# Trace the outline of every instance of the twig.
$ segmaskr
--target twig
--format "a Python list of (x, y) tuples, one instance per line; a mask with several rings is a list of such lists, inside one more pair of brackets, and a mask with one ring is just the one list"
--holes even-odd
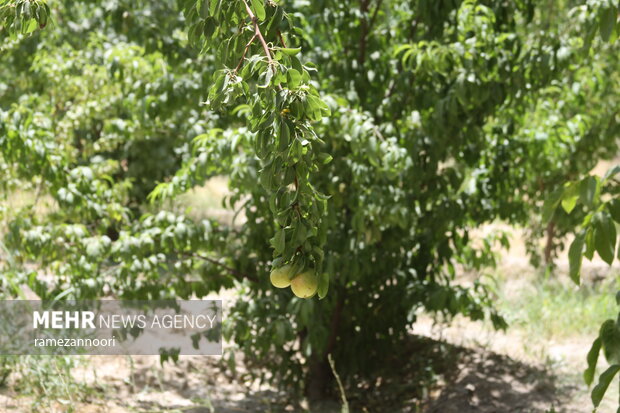
[(376, 125), (373, 125), (373, 131), (376, 137), (377, 136), (380, 140), (385, 141), (385, 137), (382, 135), (380, 131)]
[[(245, 4), (246, 11), (252, 22), (254, 27), (255, 32), (255, 36), (259, 38), (259, 42), (260, 41), (268, 61), (269, 65), (276, 65), (273, 59), (269, 48), (260, 30), (257, 17), (253, 13), (246, 0), (243, 0), (244, 6)], [(281, 84), (278, 84), (278, 88), (280, 91), (283, 89)]]
[(242, 65), (249, 48), (256, 38), (257, 37), (255, 33), (250, 40), (246, 45), (244, 51), (240, 60), (237, 66), (234, 71), (236, 74)]
[(362, 16), (360, 34), (360, 42), (359, 49), (358, 62), (360, 67), (364, 64), (366, 51), (366, 38), (369, 30), (368, 25), (368, 21), (366, 17), (366, 13), (368, 12), (369, 0), (362, 0), (360, 4), (360, 12)]
[[(258, 279), (247, 274), (242, 273), (233, 268), (232, 268), (221, 262), (215, 259), (199, 254), (194, 252), (194, 253), (189, 254), (193, 256), (204, 260), (221, 267), (228, 271), (230, 273), (238, 277), (245, 278), (258, 283)], [(188, 253), (184, 253), (186, 256)]]
[(332, 352), (335, 347), (337, 341), (339, 328), (345, 299), (344, 292), (338, 292), (341, 294), (338, 298), (334, 309), (331, 315), (329, 334), (326, 347), (324, 351), (323, 356), (324, 357)]
[(360, 7), (360, 10), (363, 16), (362, 18), (361, 27), (360, 46), (358, 60), (361, 67), (364, 64), (366, 56), (367, 38), (372, 29), (374, 25), (383, 0), (378, 0), (375, 8), (371, 17), (370, 21), (366, 18), (366, 14), (369, 10), (370, 0), (362, 0)]
[(279, 30), (277, 30), (277, 34), (284, 48), (287, 48), (287, 46), (282, 35), (281, 31)]
[(43, 180), (41, 179), (38, 184), (37, 187), (35, 194), (35, 198), (33, 204), (33, 208), (36, 208), (37, 205), (40, 197), (43, 185)]
[(243, 0), (244, 6), (245, 4), (246, 11), (252, 22), (254, 27), (255, 32), (255, 36), (258, 37), (269, 63), (272, 64), (274, 63), (268, 46), (260, 30), (257, 17), (253, 13), (246, 0)]
[(343, 385), (339, 376), (336, 370), (332, 355), (329, 352), (328, 356), (328, 361), (333, 374), (337, 382), (341, 398), (342, 406), (341, 413), (349, 413), (349, 407)]
[(369, 24), (369, 31), (374, 26), (378, 13), (379, 9), (380, 10), (382, 3), (383, 0), (378, 0), (374, 11)]

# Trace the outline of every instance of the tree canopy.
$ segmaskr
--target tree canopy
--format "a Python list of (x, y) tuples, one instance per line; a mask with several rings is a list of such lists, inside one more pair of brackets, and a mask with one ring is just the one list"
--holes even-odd
[[(241, 293), (227, 319), (225, 337), (233, 340), (252, 362), (271, 366), (272, 380), (317, 394), (325, 391), (328, 354), (334, 354), (346, 381), (375, 367), (359, 353), (380, 355), (404, 337), (419, 310), (491, 320), (498, 329), (507, 325), (493, 306), (492, 293), (481, 278), (466, 286), (454, 280), (461, 269), (479, 271), (494, 264), (494, 247), (509, 244), (503, 233), (481, 239), (476, 229), (497, 219), (530, 227), (537, 238), (550, 221), (561, 238), (588, 214), (585, 208), (550, 209), (543, 217), (542, 201), (565, 182), (578, 179), (600, 160), (617, 154), (618, 58), (613, 42), (619, 33), (617, 1), (443, 0), (275, 1), (251, 0), (78, 1), (0, 0), (0, 167), (5, 173), (1, 193), (32, 189), (36, 201), (17, 210), (0, 211), (10, 222), (4, 245), (11, 259), (4, 264), (3, 290), (16, 295), (20, 284), (28, 284), (40, 297), (91, 298), (112, 295), (122, 298), (199, 297), (235, 286)], [(240, 215), (233, 223), (210, 218), (198, 221), (169, 210), (166, 202), (218, 175), (226, 176), (231, 193), (224, 203)], [(318, 299), (299, 299), (270, 285), (269, 272), (289, 264), (294, 275), (309, 270), (318, 280)], [(55, 206), (44, 214), (36, 214), (36, 202), (47, 195)], [(51, 281), (38, 276), (31, 264), (54, 275)]]

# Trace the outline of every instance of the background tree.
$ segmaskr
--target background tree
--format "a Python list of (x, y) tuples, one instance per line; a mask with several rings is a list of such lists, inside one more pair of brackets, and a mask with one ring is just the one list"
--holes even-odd
[[(41, 296), (82, 298), (112, 295), (122, 298), (197, 297), (235, 286), (241, 294), (228, 316), (224, 334), (243, 350), (249, 363), (268, 367), (275, 382), (296, 387), (317, 398), (329, 388), (328, 354), (332, 354), (345, 381), (352, 381), (376, 368), (382, 354), (403, 342), (420, 309), (479, 319), (488, 316), (497, 328), (506, 325), (492, 307), (492, 296), (480, 279), (467, 286), (454, 282), (458, 270), (478, 270), (494, 264), (493, 246), (508, 243), (505, 235), (477, 241), (474, 229), (498, 219), (525, 226), (540, 212), (541, 198), (558, 183), (588, 171), (598, 159), (616, 154), (616, 56), (595, 35), (599, 30), (605, 39), (617, 34), (613, 2), (549, 2), (557, 7), (528, 1), (423, 1), (289, 2), (191, 0), (175, 2), (57, 2), (51, 9), (55, 26), (36, 31), (44, 22), (40, 12), (24, 14), (25, 3), (48, 14), (46, 3), (2, 0), (0, 16), (4, 26), (0, 71), (9, 82), (0, 84), (0, 146), (7, 179), (2, 182), (6, 193), (30, 183), (37, 193), (50, 195), (58, 207), (42, 217), (31, 207), (9, 212), (11, 224), (4, 244), (12, 259), (6, 263), (5, 291), (15, 293), (16, 286), (26, 283)], [(146, 202), (170, 199), (216, 175), (226, 175), (232, 193), (226, 204), (246, 217), (228, 225), (209, 218), (198, 222)], [(302, 300), (270, 285), (268, 272), (289, 263), (296, 272), (311, 269), (319, 279), (319, 299)], [(559, 236), (579, 219), (557, 213)], [(44, 280), (27, 263), (56, 274), (53, 280)]]

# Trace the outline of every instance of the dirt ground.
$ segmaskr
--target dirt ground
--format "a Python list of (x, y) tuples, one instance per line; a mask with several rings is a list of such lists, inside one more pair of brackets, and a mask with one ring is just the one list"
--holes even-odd
[[(519, 353), (522, 339), (508, 334), (496, 344), (491, 345), (492, 336), (464, 321), (442, 332), (442, 340), (430, 338), (439, 334), (429, 318), (421, 321), (416, 328), (417, 335), (413, 335), (405, 353), (393, 360), (386, 360), (391, 373), (382, 375), (382, 383), (365, 395), (349, 394), (349, 401), (355, 408), (351, 411), (374, 412), (398, 412), (457, 413), (544, 412), (554, 406), (558, 412), (570, 413), (587, 412), (591, 407), (585, 386), (576, 386), (574, 380), (561, 380), (558, 376), (569, 371), (570, 365), (583, 363), (582, 355), (589, 343), (564, 343), (555, 349), (569, 362), (552, 371), (540, 362), (524, 362), (519, 359), (530, 358)], [(87, 383), (98, 391), (80, 402), (73, 404), (75, 412), (94, 413), (160, 412), (169, 411), (192, 413), (287, 412), (303, 411), (305, 406), (288, 403), (286, 395), (270, 387), (248, 382), (239, 382), (218, 365), (218, 357), (182, 356), (177, 365), (160, 366), (158, 357), (144, 356), (125, 357), (111, 356), (90, 356), (88, 365), (74, 372), (74, 379)], [(5, 390), (0, 397), (0, 412), (30, 412), (33, 400)], [(432, 386), (429, 394), (419, 395), (419, 371), (432, 359), (441, 379)], [(45, 411), (70, 412), (67, 402), (56, 402)], [(333, 403), (312, 411), (330, 413), (339, 411), (337, 404)], [(470, 343), (466, 345), (449, 343), (453, 340)], [(411, 359), (402, 360), (407, 351)]]

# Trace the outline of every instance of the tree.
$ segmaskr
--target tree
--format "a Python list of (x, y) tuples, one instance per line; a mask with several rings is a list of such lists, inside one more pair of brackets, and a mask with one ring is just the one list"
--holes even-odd
[[(596, 29), (612, 38), (616, 24), (609, 27), (610, 3), (562, 2), (555, 16), (541, 12), (545, 6), (529, 1), (370, 1), (348, 2), (180, 1), (181, 17), (172, 1), (103, 4), (67, 1), (58, 5), (53, 29), (31, 31), (31, 17), (16, 13), (23, 1), (3, 0), (1, 20), (13, 36), (5, 45), (1, 73), (8, 73), (14, 86), (1, 88), (0, 149), (11, 179), (4, 182), (7, 189), (30, 181), (62, 207), (42, 217), (29, 207), (12, 217), (6, 244), (13, 259), (5, 289), (25, 281), (41, 295), (83, 298), (111, 294), (124, 298), (191, 297), (235, 286), (243, 293), (228, 316), (225, 336), (234, 340), (252, 364), (267, 366), (278, 384), (293, 384), (315, 398), (326, 393), (330, 378), (327, 355), (332, 353), (345, 381), (372, 370), (382, 354), (402, 342), (419, 309), (479, 319), (489, 317), (498, 329), (506, 324), (492, 306), (492, 295), (480, 280), (466, 287), (455, 282), (457, 271), (494, 265), (494, 244), (508, 244), (505, 236), (474, 242), (472, 230), (497, 219), (523, 225), (539, 212), (543, 195), (557, 183), (587, 171), (595, 160), (615, 151), (616, 114), (609, 108), (618, 84), (610, 78), (615, 62), (591, 33)], [(218, 174), (227, 176), (232, 195), (226, 204), (243, 212), (246, 220), (229, 226), (210, 219), (199, 223), (147, 203), (170, 199)], [(268, 280), (271, 269), (291, 264), (295, 274), (310, 270), (319, 278), (318, 299), (295, 299), (289, 290), (274, 289)], [(30, 260), (58, 276), (48, 285), (24, 268)], [(583, 101), (593, 102), (585, 114)]]

